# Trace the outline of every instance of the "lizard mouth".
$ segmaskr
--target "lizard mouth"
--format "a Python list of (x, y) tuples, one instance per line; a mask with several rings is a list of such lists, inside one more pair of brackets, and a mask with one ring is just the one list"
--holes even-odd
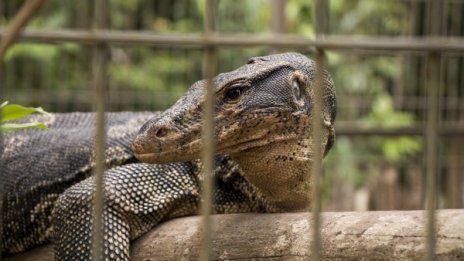
[[(247, 123), (247, 126), (240, 126), (236, 123), (230, 124), (222, 124), (217, 132), (221, 134), (217, 139), (217, 145), (214, 155), (233, 155), (245, 151), (247, 151), (266, 146), (272, 143), (283, 142), (295, 139), (304, 134), (304, 129), (289, 132), (283, 130), (284, 124), (260, 124), (254, 121)], [(179, 135), (168, 142), (166, 141), (154, 142), (149, 138), (142, 136), (133, 143), (133, 150), (136, 158), (142, 162), (151, 163), (167, 163), (177, 161), (187, 161), (200, 158), (202, 147), (202, 141), (198, 135), (194, 139), (189, 142), (185, 142), (186, 140), (185, 136)], [(233, 131), (240, 128), (251, 135), (243, 135), (244, 131)], [(288, 113), (287, 118), (291, 120), (295, 115)], [(268, 117), (274, 119), (277, 117), (272, 117), (268, 115), (262, 115), (261, 119)], [(260, 110), (256, 110), (253, 115), (261, 115)], [(274, 113), (282, 113), (275, 108)]]
[(157, 163), (155, 159), (157, 158), (157, 154), (155, 153), (145, 153), (141, 154), (135, 153), (135, 157), (139, 160), (143, 162), (150, 163)]
[(220, 147), (217, 148), (217, 152), (220, 154), (228, 154), (230, 155), (244, 151), (256, 148), (263, 147), (270, 144), (270, 143), (274, 143), (279, 142), (291, 140), (296, 138), (296, 135), (291, 135), (289, 136), (279, 136), (272, 138), (267, 137), (263, 137), (246, 140), (243, 141), (235, 144), (232, 144)]
[(164, 144), (163, 147), (172, 147), (168, 150), (162, 150), (154, 148), (150, 149), (139, 146), (133, 145), (133, 149), (135, 157), (139, 160), (146, 163), (157, 163), (159, 164), (164, 163), (168, 163), (178, 161), (186, 161), (194, 159), (196, 155), (199, 155), (201, 140), (195, 140), (185, 145), (180, 147), (171, 148), (173, 147), (168, 144)]
[[(159, 164), (177, 161), (186, 161), (199, 158), (201, 149), (200, 145), (202, 140), (197, 140), (188, 144), (187, 146), (173, 150), (158, 152), (150, 152), (134, 153), (137, 159), (143, 162), (152, 164), (156, 163)], [(214, 154), (217, 155), (231, 155), (245, 151), (265, 146), (271, 143), (280, 142), (291, 140), (296, 138), (296, 135), (278, 136), (271, 139), (268, 137), (262, 137), (245, 140), (232, 144), (226, 144), (223, 146), (218, 146)], [(173, 158), (172, 155), (178, 155)]]

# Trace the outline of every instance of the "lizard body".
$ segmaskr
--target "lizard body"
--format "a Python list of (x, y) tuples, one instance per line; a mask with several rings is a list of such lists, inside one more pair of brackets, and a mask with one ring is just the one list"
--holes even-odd
[[(310, 137), (315, 63), (297, 52), (251, 58), (246, 65), (231, 72), (219, 74), (215, 79), (215, 136), (217, 143), (216, 169), (213, 174), (216, 185), (213, 208), (215, 213), (268, 212), (303, 211), (310, 205), (311, 169), (313, 142)], [(202, 148), (201, 135), (202, 113), (206, 81), (199, 81), (191, 86), (188, 92), (167, 111), (152, 113), (107, 113), (107, 152), (106, 162), (108, 169), (105, 173), (104, 188), (106, 199), (104, 206), (104, 233), (103, 256), (110, 260), (129, 260), (129, 242), (164, 221), (181, 216), (197, 214), (200, 201), (200, 185), (202, 177), (202, 162), (198, 160)], [(91, 170), (94, 165), (93, 154), (93, 114), (75, 113), (71, 114), (56, 114), (50, 119), (33, 116), (49, 122), (50, 131), (31, 130), (5, 136), (5, 151), (2, 157), (4, 168), (0, 179), (5, 185), (3, 199), (3, 253), (14, 253), (51, 240), (55, 245), (57, 260), (89, 260), (91, 255), (92, 199), (94, 188)], [(326, 153), (333, 144), (336, 100), (334, 86), (329, 74), (325, 71), (323, 89), (323, 139), (319, 142)]]

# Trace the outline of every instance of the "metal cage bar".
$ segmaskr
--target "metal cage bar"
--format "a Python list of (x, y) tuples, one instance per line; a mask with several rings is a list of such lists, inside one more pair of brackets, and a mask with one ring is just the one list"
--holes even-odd
[[(436, 198), (437, 188), (438, 166), (438, 132), (439, 120), (440, 100), (441, 54), (433, 51), (428, 53), (427, 57), (426, 94), (427, 107), (426, 114), (426, 130), (425, 134), (426, 154), (426, 206), (427, 212), (426, 235), (426, 244), (427, 250), (426, 255), (426, 259), (431, 261), (436, 259), (436, 206), (437, 202)], [(441, 0), (428, 0), (428, 15), (427, 19), (428, 23), (428, 35), (437, 36), (441, 34), (443, 17), (443, 6), (444, 2)]]
[[(426, 126), (419, 125), (415, 125), (410, 127), (396, 128), (389, 129), (381, 128), (365, 128), (345, 126), (336, 126), (337, 132), (337, 136), (424, 136), (426, 132)], [(464, 126), (458, 125), (453, 125), (451, 126), (438, 126), (438, 135), (450, 137), (451, 136), (460, 136), (464, 134)]]
[(310, 172), (312, 181), (311, 192), (312, 226), (311, 260), (323, 260), (323, 254), (321, 239), (321, 189), (322, 163), (322, 140), (323, 136), (322, 131), (322, 113), (323, 103), (322, 99), (323, 93), (323, 73), (325, 61), (325, 51), (318, 49), (316, 56), (316, 70), (315, 83), (313, 89), (313, 102), (314, 106), (311, 115), (311, 125), (312, 129), (311, 136), (311, 140), (313, 147), (313, 151), (311, 171)]
[[(212, 221), (211, 216), (213, 204), (213, 192), (214, 182), (213, 178), (215, 145), (214, 128), (214, 99), (215, 88), (213, 78), (215, 75), (217, 60), (216, 49), (214, 46), (206, 45), (204, 51), (205, 51), (204, 60), (204, 77), (206, 80), (206, 90), (203, 121), (202, 131), (203, 147), (202, 157), (203, 163), (202, 201), (201, 209), (202, 219), (202, 241), (199, 260), (206, 261), (211, 260), (211, 239)], [(217, 5), (216, 0), (207, 0), (205, 3), (206, 14), (204, 20), (205, 38), (213, 34), (216, 28), (216, 15)]]
[[(288, 34), (274, 34), (270, 36), (262, 36), (254, 34), (213, 34), (206, 37), (200, 34), (183, 34), (169, 33), (163, 34), (132, 31), (122, 31), (100, 30), (96, 31), (80, 30), (36, 30), (28, 29), (20, 34), (18, 41), (49, 43), (71, 42), (82, 44), (95, 44), (99, 42), (105, 42), (109, 44), (131, 46), (165, 46), (181, 48), (200, 48), (206, 45), (221, 47), (244, 47), (265, 46), (282, 47), (305, 48), (309, 47), (322, 48), (326, 50), (334, 50), (364, 52), (380, 51), (399, 52), (421, 52), (434, 51), (464, 54), (464, 37), (423, 36), (410, 36), (406, 37), (402, 36), (387, 37), (383, 36), (357, 36), (327, 35), (323, 38), (315, 39)], [(6, 34), (0, 29), (0, 38)]]
[[(311, 141), (313, 149), (311, 168), (310, 172), (312, 181), (311, 192), (312, 224), (312, 234), (311, 251), (310, 260), (323, 260), (323, 252), (321, 240), (321, 191), (322, 159), (322, 122), (323, 100), (322, 102), (324, 84), (323, 75), (325, 60), (325, 52), (323, 48), (317, 48), (316, 58), (315, 83), (312, 90), (313, 94), (313, 102), (314, 106), (311, 113)], [(328, 33), (328, 0), (315, 0), (314, 16), (315, 20), (316, 40), (324, 38)]]
[[(107, 52), (107, 45), (104, 43), (97, 43), (93, 48), (93, 58), (92, 62), (93, 70), (93, 82), (95, 94), (94, 102), (96, 111), (95, 132), (95, 168), (94, 172), (95, 182), (95, 191), (93, 201), (93, 218), (92, 251), (92, 260), (101, 260), (102, 255), (103, 237), (104, 226), (103, 221), (104, 202), (105, 198), (103, 186), (105, 166), (105, 146), (106, 142), (105, 123), (105, 101), (107, 85), (107, 65), (108, 61)], [(100, 30), (107, 27), (107, 0), (95, 0), (94, 19), (94, 30)]]

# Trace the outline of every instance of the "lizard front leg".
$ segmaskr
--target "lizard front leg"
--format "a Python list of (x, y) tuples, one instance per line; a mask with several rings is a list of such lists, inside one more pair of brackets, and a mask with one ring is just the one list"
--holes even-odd
[[(102, 253), (102, 260), (130, 260), (129, 243), (164, 220), (176, 217), (197, 214), (200, 199), (197, 167), (192, 163), (177, 163), (162, 165), (135, 163), (112, 169), (105, 172), (104, 188), (106, 198), (104, 208), (103, 228), (104, 238)], [(91, 256), (93, 214), (92, 199), (94, 191), (94, 179), (91, 177), (73, 186), (60, 196), (55, 208), (53, 223), (55, 232), (54, 241), (57, 260), (89, 260)]]

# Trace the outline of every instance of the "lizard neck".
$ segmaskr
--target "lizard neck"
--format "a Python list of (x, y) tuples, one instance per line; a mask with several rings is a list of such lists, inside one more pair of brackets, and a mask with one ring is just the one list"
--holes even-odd
[(311, 181), (311, 157), (310, 153), (311, 143), (310, 139), (297, 139), (267, 144), (267, 145), (243, 151), (231, 156), (240, 167), (243, 173), (244, 178), (255, 187), (272, 210), (277, 211), (302, 211), (307, 209), (310, 203)]

